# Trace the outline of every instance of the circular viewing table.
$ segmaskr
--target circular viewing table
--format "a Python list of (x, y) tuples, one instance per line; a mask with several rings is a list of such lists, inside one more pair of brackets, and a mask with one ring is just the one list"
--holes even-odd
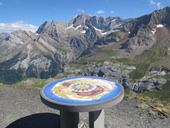
[(96, 77), (85, 76), (81, 77), (76, 77), (61, 79), (53, 82), (43, 87), (40, 92), (41, 99), (43, 103), (50, 107), (60, 110), (60, 127), (63, 128), (78, 128), (79, 118), (79, 112), (89, 112), (89, 128), (104, 128), (104, 109), (113, 106), (118, 103), (123, 99), (124, 94), (124, 90), (122, 86), (113, 81), (107, 79)]

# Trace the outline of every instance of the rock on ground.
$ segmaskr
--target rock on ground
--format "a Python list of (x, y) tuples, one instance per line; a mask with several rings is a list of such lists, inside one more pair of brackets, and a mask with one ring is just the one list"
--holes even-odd
[[(52, 109), (46, 106), (41, 102), (39, 94), (39, 90), (24, 88), (11, 88), (5, 87), (0, 89), (0, 128), (58, 128), (60, 127), (59, 118), (59, 111), (54, 109)], [(146, 108), (144, 109), (135, 107), (137, 106), (135, 105), (142, 103), (142, 101), (133, 99), (129, 100), (124, 100), (118, 104), (112, 107), (105, 110), (105, 124), (106, 128), (166, 128), (170, 127), (170, 118), (162, 119), (161, 120), (158, 114), (153, 115), (149, 115), (150, 108)], [(80, 118), (81, 122), (80, 122), (79, 126), (82, 126), (84, 128), (88, 128), (88, 113), (80, 113)], [(85, 125), (82, 124), (84, 123)]]

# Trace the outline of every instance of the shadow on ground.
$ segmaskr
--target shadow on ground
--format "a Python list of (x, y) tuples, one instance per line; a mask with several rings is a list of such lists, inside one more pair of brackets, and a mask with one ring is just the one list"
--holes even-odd
[(50, 113), (38, 113), (40, 114), (35, 114), (27, 116), (17, 120), (16, 121), (12, 123), (8, 126), (5, 128), (60, 128), (60, 122), (59, 115)]

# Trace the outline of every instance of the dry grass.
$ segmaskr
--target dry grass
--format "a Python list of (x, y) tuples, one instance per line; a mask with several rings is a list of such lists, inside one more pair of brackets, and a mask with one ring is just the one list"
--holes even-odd
[(162, 109), (158, 107), (154, 107), (156, 108), (155, 111), (156, 109), (162, 112)]
[(165, 116), (160, 116), (161, 119), (165, 119)]
[(170, 114), (170, 109), (168, 108), (162, 108), (162, 111), (166, 113)]
[(140, 108), (144, 108), (148, 107), (148, 105), (144, 103), (140, 104), (137, 104), (137, 107)]
[(159, 107), (164, 107), (164, 105), (159, 103), (157, 103), (156, 106)]
[(150, 109), (149, 114), (154, 115), (155, 113), (155, 112), (151, 110)]

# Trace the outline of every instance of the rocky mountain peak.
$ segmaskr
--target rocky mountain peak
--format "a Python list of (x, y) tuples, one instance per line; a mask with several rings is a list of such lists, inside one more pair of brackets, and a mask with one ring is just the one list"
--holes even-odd
[(36, 33), (41, 34), (39, 33), (44, 33), (50, 25), (51, 23), (47, 21), (45, 21), (38, 29)]
[(6, 37), (4, 41), (7, 41), (8, 43), (17, 44), (21, 44), (28, 40), (32, 38), (34, 38), (35, 34), (30, 31), (26, 30), (21, 31), (23, 30), (18, 30), (16, 31), (15, 31), (10, 34)]
[(67, 23), (52, 21), (51, 23), (46, 21), (46, 22), (43, 23), (38, 29), (36, 33), (41, 34), (45, 35), (43, 36), (46, 37), (46, 36), (51, 38), (55, 40), (58, 40), (58, 36), (61, 35), (65, 34), (65, 28), (67, 28)]
[[(81, 55), (83, 51), (90, 47), (94, 46), (94, 43), (98, 41), (99, 39), (112, 32), (120, 30), (124, 25), (127, 22), (121, 18), (117, 17), (109, 17), (107, 18), (94, 16), (92, 17), (84, 14), (80, 14), (69, 22), (58, 22), (54, 21), (50, 22), (46, 21), (39, 27), (36, 33), (32, 33), (28, 31), (22, 31), (20, 30), (12, 33), (4, 40), (2, 42), (0, 46), (3, 47), (1, 51), (0, 55), (1, 60), (0, 67), (5, 67), (3, 71), (10, 70), (15, 72), (12, 74), (19, 74), (22, 76), (21, 79), (29, 77), (34, 77), (47, 78), (56, 75), (59, 70), (61, 66), (77, 58)], [(5, 80), (6, 77), (0, 77), (1, 81)], [(13, 62), (6, 67), (4, 66), (9, 62)], [(8, 51), (5, 49), (9, 49)], [(22, 66), (24, 63), (24, 67)], [(21, 72), (17, 72), (21, 70)]]
[(87, 28), (87, 26), (92, 27), (96, 30), (101, 32), (105, 32), (111, 30), (115, 28), (119, 28), (117, 27), (123, 25), (126, 21), (119, 17), (109, 17), (107, 18), (103, 17), (91, 16), (93, 17), (84, 14), (80, 14), (82, 15), (79, 15), (75, 18), (71, 20), (68, 24), (68, 26), (74, 25), (72, 26), (75, 27), (75, 28), (81, 25), (81, 26), (85, 26), (83, 27)]
[(75, 28), (76, 27), (80, 25), (85, 25), (86, 24), (86, 20), (89, 20), (90, 18), (90, 16), (83, 14), (81, 14), (77, 16), (68, 23), (69, 25), (73, 24)]
[(61, 35), (70, 35), (70, 31), (72, 34), (73, 30), (77, 33), (83, 33), (80, 35), (87, 33), (85, 32), (89, 32), (86, 30), (93, 29), (97, 32), (102, 36), (108, 33), (106, 32), (109, 31), (116, 31), (112, 29), (119, 28), (120, 28), (122, 24), (126, 23), (124, 22), (126, 21), (121, 18), (117, 17), (108, 17), (108, 18), (93, 16), (93, 17), (83, 14), (81, 14), (77, 16), (69, 22), (65, 22), (65, 23), (53, 21), (50, 23), (46, 21), (38, 28), (37, 33), (40, 34), (45, 34), (51, 37), (56, 40), (57, 40), (58, 36)]
[(161, 24), (168, 24), (166, 25), (170, 24), (170, 8), (169, 6), (163, 9), (157, 10), (150, 14), (145, 15), (134, 19), (132, 19), (127, 23), (123, 29), (123, 30), (127, 32), (131, 32), (131, 36), (133, 33), (133, 35), (137, 33), (137, 31), (140, 27), (141, 26), (146, 25), (150, 27), (151, 28), (156, 27), (156, 25)]
[(11, 33), (11, 34), (15, 35), (19, 35), (23, 33), (23, 31), (22, 30), (18, 30)]
[(27, 30), (22, 30), (24, 31), (20, 30), (18, 30), (11, 33), (11, 34), (15, 36), (17, 36), (21, 38), (25, 36), (33, 37), (32, 36), (34, 35), (31, 31)]
[(163, 9), (159, 10), (158, 10), (152, 13), (151, 19), (154, 20), (155, 23), (158, 24), (170, 24), (170, 7), (169, 6)]
[(0, 44), (8, 35), (9, 34), (2, 33), (0, 35)]
[(139, 17), (138, 18), (129, 20), (129, 22), (125, 25), (121, 31), (129, 34), (129, 39), (122, 45), (122, 49), (126, 49), (126, 51), (131, 53), (131, 55), (135, 56), (141, 53), (145, 50), (151, 48), (155, 43), (156, 42), (155, 35), (159, 27), (159, 30), (163, 28), (166, 28), (168, 31), (168, 27), (170, 24), (170, 7), (166, 7), (166, 8), (154, 11), (153, 13)]
[(104, 23), (105, 22), (105, 18), (103, 17), (99, 17), (99, 21), (100, 23)]

